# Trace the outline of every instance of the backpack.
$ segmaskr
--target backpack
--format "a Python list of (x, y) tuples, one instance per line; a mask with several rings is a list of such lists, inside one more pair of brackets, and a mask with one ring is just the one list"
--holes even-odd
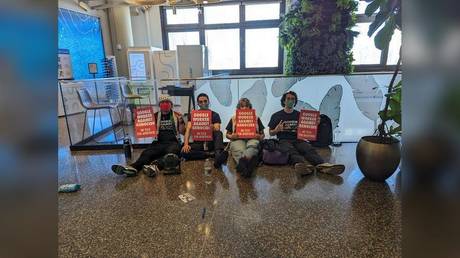
[(332, 124), (331, 120), (327, 115), (321, 114), (320, 117), (320, 122), (318, 126), (317, 136), (317, 140), (315, 141), (311, 141), (312, 146), (317, 147), (326, 147), (332, 144), (333, 139), (332, 130)]
[(287, 164), (289, 159), (289, 155), (287, 152), (280, 150), (279, 145), (279, 143), (277, 139), (264, 139), (261, 144), (262, 148), (262, 160), (264, 164), (271, 165), (285, 165)]

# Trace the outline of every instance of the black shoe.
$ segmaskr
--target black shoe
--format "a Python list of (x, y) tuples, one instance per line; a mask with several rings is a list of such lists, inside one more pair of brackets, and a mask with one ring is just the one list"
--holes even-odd
[(239, 161), (236, 167), (237, 172), (241, 174), (243, 176), (247, 174), (248, 174), (248, 160), (246, 158), (242, 157)]
[(229, 155), (228, 151), (216, 151), (215, 153), (214, 166), (216, 169), (222, 167), (220, 166), (226, 162), (227, 162), (228, 157)]
[(248, 162), (247, 169), (247, 173), (244, 175), (242, 176), (249, 178), (255, 170), (258, 165), (259, 161), (257, 156), (253, 156)]
[(138, 171), (133, 167), (128, 165), (112, 165), (111, 169), (112, 169), (113, 172), (119, 175), (121, 175), (125, 174), (128, 176), (133, 176), (137, 175)]

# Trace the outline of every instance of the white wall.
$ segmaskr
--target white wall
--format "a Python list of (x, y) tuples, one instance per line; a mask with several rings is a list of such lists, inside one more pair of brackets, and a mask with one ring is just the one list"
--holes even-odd
[(110, 34), (109, 23), (107, 14), (105, 10), (90, 10), (87, 12), (81, 8), (79, 7), (77, 2), (73, 0), (59, 0), (58, 3), (58, 7), (90, 15), (99, 17), (101, 26), (104, 46), (106, 56), (107, 55), (113, 55), (113, 51)]
[(144, 12), (140, 11), (137, 16), (133, 10), (131, 13), (132, 30), (133, 32), (134, 46), (139, 47), (151, 46), (163, 49), (162, 36), (161, 22), (160, 15), (160, 6), (154, 6)]

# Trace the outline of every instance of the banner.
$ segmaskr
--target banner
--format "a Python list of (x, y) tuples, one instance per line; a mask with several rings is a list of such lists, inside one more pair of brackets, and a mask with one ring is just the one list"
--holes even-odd
[(235, 127), (236, 129), (236, 133), (238, 136), (238, 138), (246, 139), (255, 138), (256, 134), (256, 122), (257, 124), (255, 110), (253, 109), (238, 109), (236, 112), (236, 123)]
[(297, 138), (300, 140), (304, 140), (315, 141), (317, 137), (318, 126), (320, 113), (318, 112), (320, 111), (306, 110), (301, 110), (301, 112), (299, 116), (299, 119), (297, 131)]
[(212, 133), (212, 112), (209, 110), (193, 110), (191, 114), (191, 122), (192, 126), (191, 129), (193, 141), (211, 141), (213, 140)]
[(151, 107), (144, 107), (142, 108), (138, 108), (134, 109), (135, 130), (135, 134), (136, 138), (147, 138), (151, 137), (156, 138), (157, 136), (157, 129), (153, 108)]

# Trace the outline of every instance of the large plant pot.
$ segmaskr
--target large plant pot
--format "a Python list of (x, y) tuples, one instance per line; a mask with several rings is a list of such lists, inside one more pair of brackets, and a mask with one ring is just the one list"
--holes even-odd
[(375, 136), (366, 136), (361, 138), (357, 146), (356, 155), (358, 165), (365, 177), (375, 181), (384, 181), (394, 173), (400, 163), (401, 153), (400, 144), (399, 140), (395, 138), (383, 140), (381, 137)]

